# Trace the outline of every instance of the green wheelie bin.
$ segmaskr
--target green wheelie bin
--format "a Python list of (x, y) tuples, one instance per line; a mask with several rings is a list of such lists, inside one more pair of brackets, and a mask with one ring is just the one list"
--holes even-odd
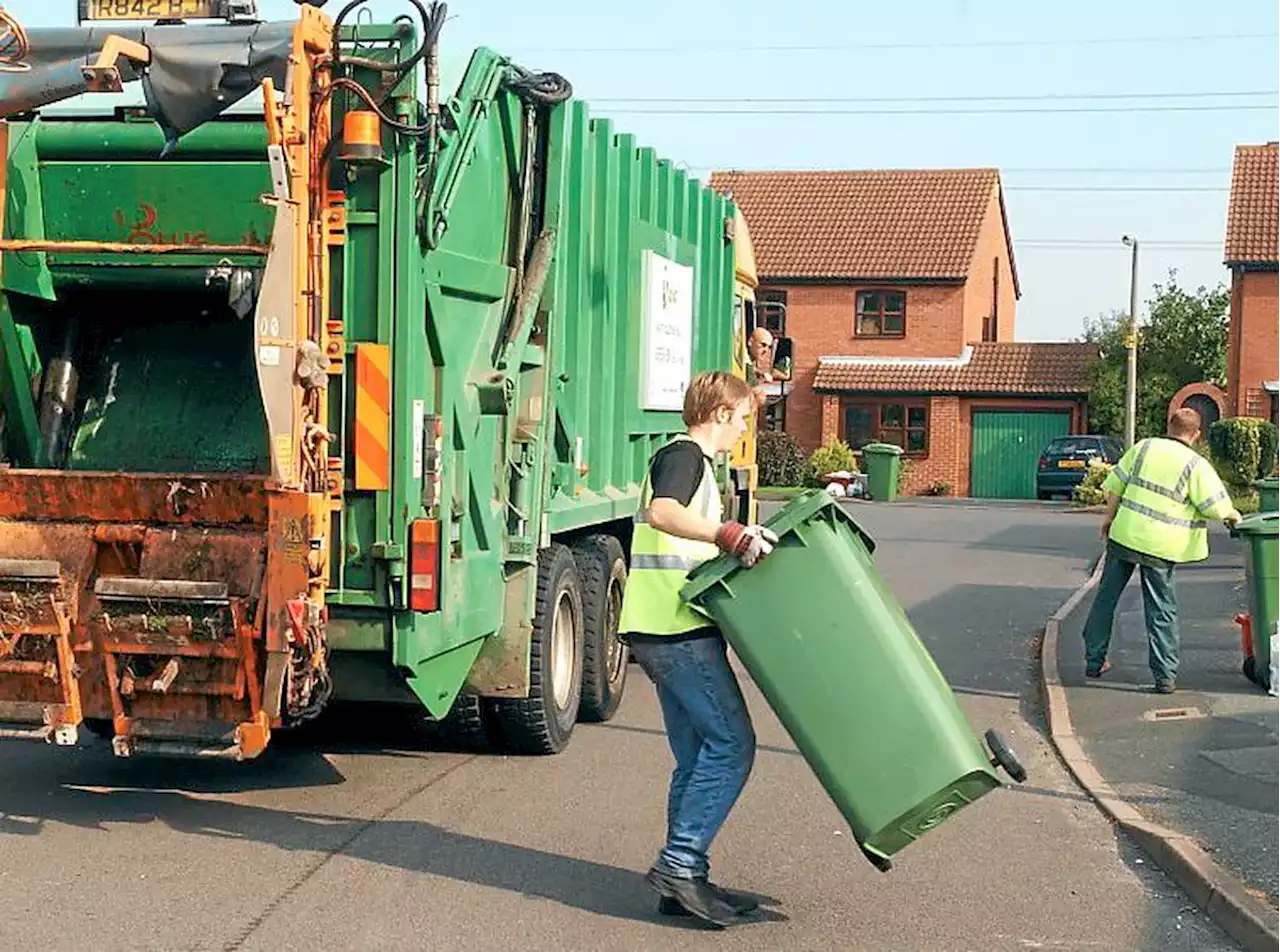
[(711, 615), (847, 822), (865, 857), (883, 872), (892, 866), (889, 858), (970, 803), (1003, 785), (994, 768), (1001, 765), (1018, 783), (1026, 779), (1025, 771), (995, 730), (986, 731), (987, 750), (973, 732), (945, 679), (877, 570), (872, 557), (875, 545), (840, 504), (821, 491), (799, 495), (767, 523), (781, 540), (772, 553), (749, 571), (728, 555), (709, 561), (691, 573), (681, 596)]
[(1244, 675), (1258, 685), (1275, 693), (1276, 686), (1272, 684), (1272, 645), (1277, 633), (1278, 611), (1278, 587), (1280, 580), (1280, 512), (1262, 512), (1245, 517), (1232, 531), (1233, 536), (1243, 537), (1245, 541), (1245, 566), (1253, 647), (1253, 656), (1244, 660)]
[(1254, 481), (1254, 486), (1259, 492), (1259, 507), (1261, 512), (1275, 512), (1280, 510), (1280, 478), (1273, 476)]
[(881, 443), (870, 443), (862, 448), (867, 474), (867, 486), (870, 497), (876, 501), (893, 501), (898, 495), (898, 480), (901, 464), (902, 449), (896, 445)]

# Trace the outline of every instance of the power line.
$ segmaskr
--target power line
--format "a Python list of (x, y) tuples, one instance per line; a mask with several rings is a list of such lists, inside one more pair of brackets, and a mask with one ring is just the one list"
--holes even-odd
[(1055, 192), (1147, 192), (1170, 193), (1224, 193), (1229, 191), (1227, 187), (1195, 186), (1084, 186), (1062, 185), (1031, 185), (1027, 186), (1005, 186), (1004, 191)]
[(746, 45), (715, 47), (702, 46), (592, 47), (529, 48), (517, 51), (524, 55), (532, 53), (627, 54), (790, 52), (856, 51), (865, 50), (910, 50), (1125, 45), (1226, 41), (1267, 40), (1274, 42), (1280, 37), (1273, 33), (1236, 33), (1229, 34), (1169, 35), (1161, 36), (1077, 38), (935, 42), (898, 42), (847, 44), (789, 45)]
[(1140, 174), (1148, 175), (1161, 174), (1222, 174), (1231, 172), (1231, 167), (1227, 166), (1217, 167), (1188, 167), (1184, 168), (1166, 167), (1065, 167), (1058, 168), (1046, 167), (1039, 168), (1027, 167), (999, 167), (1001, 174)]
[[(1124, 249), (1116, 249), (1110, 246), (1084, 244), (1080, 245), (1046, 244), (1014, 241), (1015, 252), (1025, 250), (1067, 252), (1095, 252), (1118, 253)], [(1199, 252), (1222, 251), (1222, 243), (1211, 244), (1161, 244), (1152, 248), (1152, 252), (1172, 252), (1176, 251)], [(1149, 243), (1143, 242), (1144, 249)]]
[[(1062, 245), (1077, 245), (1107, 247), (1119, 249), (1121, 245), (1120, 239), (1090, 238), (1029, 238), (1015, 239), (1015, 244)], [(1221, 247), (1221, 241), (1209, 241), (1201, 239), (1159, 239), (1155, 240), (1144, 240), (1141, 246), (1164, 247)]]
[[(1223, 174), (1231, 172), (1230, 166), (1210, 167), (1190, 167), (1184, 168), (1166, 167), (1012, 167), (996, 166), (1002, 175), (1011, 174), (1138, 174), (1146, 175)], [(814, 166), (796, 167), (697, 165), (688, 168), (698, 171), (707, 171), (731, 173), (742, 172), (825, 172), (832, 171), (829, 167)]]
[(706, 116), (743, 116), (748, 117), (771, 116), (933, 116), (956, 115), (1063, 114), (1224, 112), (1265, 110), (1275, 112), (1277, 105), (1240, 103), (1216, 105), (1120, 106), (1066, 107), (1061, 108), (1035, 107), (885, 110), (881, 109), (716, 109), (685, 108), (669, 109), (627, 108), (609, 110), (609, 115)]
[(726, 103), (775, 104), (800, 102), (819, 104), (971, 102), (1012, 101), (1101, 100), (1211, 98), (1234, 98), (1268, 96), (1280, 96), (1280, 90), (1265, 90), (1178, 92), (1092, 93), (1067, 93), (992, 95), (880, 97), (810, 97), (806, 96), (778, 97), (635, 97), (592, 98), (592, 103), (687, 104), (711, 104)]

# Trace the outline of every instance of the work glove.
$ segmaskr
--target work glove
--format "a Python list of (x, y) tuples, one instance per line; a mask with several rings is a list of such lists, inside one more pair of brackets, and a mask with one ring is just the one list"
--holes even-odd
[(716, 544), (725, 552), (735, 557), (745, 566), (749, 568), (753, 566), (762, 558), (771, 552), (779, 540), (775, 533), (760, 525), (746, 525), (730, 520), (722, 525), (716, 536)]

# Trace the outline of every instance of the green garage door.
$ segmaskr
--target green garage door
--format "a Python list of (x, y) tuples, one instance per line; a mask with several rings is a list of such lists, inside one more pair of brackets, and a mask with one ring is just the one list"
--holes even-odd
[(972, 416), (971, 463), (971, 496), (977, 498), (1004, 499), (1036, 499), (1035, 481), (1039, 456), (1051, 440), (1070, 433), (1070, 411), (1043, 412), (975, 411)]

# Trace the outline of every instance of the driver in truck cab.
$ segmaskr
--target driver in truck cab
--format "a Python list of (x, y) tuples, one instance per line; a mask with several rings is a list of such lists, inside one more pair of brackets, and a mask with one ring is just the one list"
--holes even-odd
[(660, 895), (660, 911), (669, 915), (692, 915), (722, 928), (740, 921), (757, 907), (750, 897), (711, 884), (707, 851), (744, 787), (754, 761), (755, 734), (741, 689), (728, 660), (726, 642), (710, 618), (680, 599), (689, 571), (725, 551), (750, 568), (771, 551), (778, 538), (765, 527), (724, 520), (713, 463), (716, 454), (730, 451), (746, 430), (748, 416), (754, 412), (754, 391), (745, 381), (727, 372), (696, 375), (686, 390), (682, 415), (688, 431), (659, 450), (652, 458), (642, 489), (631, 547), (631, 568), (619, 622), (620, 637), (630, 645), (633, 656), (655, 685), (675, 766), (669, 789), (667, 839), (646, 879)]
[(752, 332), (748, 340), (748, 350), (749, 360), (747, 370), (748, 380), (753, 383), (756, 401), (759, 406), (764, 406), (767, 400), (762, 384), (791, 379), (789, 360), (784, 360), (778, 363), (774, 361), (776, 343), (773, 334), (764, 326), (757, 326)]

